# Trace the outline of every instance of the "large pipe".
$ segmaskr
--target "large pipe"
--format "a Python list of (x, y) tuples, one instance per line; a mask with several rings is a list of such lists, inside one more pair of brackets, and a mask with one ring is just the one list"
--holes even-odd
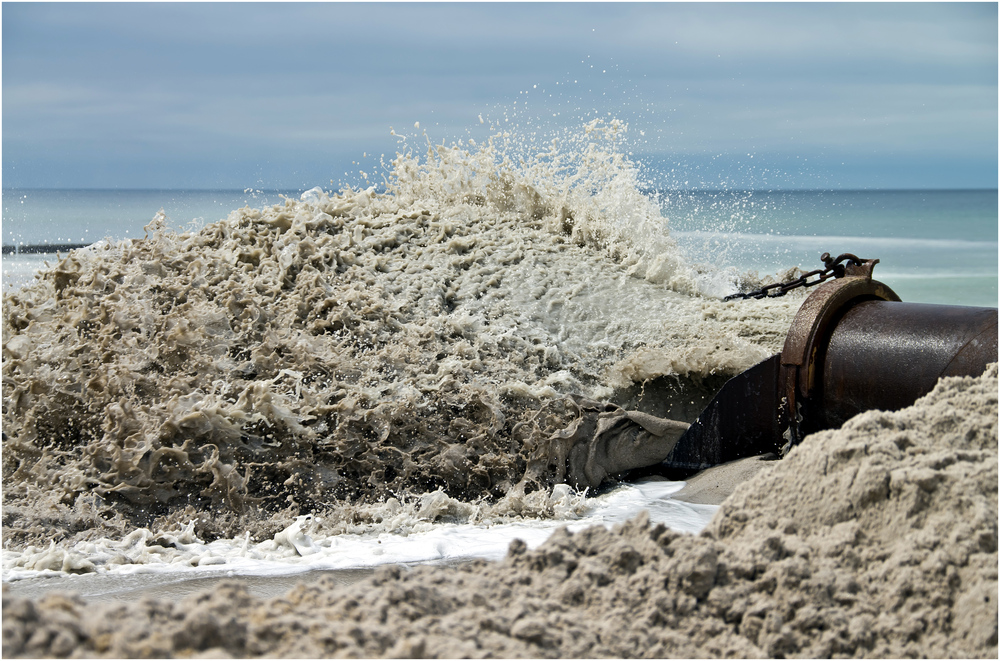
[(730, 380), (677, 443), (658, 471), (676, 478), (732, 460), (767, 452), (780, 453), (815, 431), (838, 427), (856, 414), (872, 409), (897, 410), (910, 405), (930, 391), (942, 376), (979, 376), (990, 363), (997, 362), (998, 344), (997, 309), (903, 303), (889, 287), (870, 278), (876, 259), (850, 266), (847, 276), (823, 283), (802, 303), (787, 335), (783, 351)]
[(978, 376), (989, 363), (997, 361), (997, 309), (905, 303), (889, 288), (869, 275), (842, 278), (823, 285), (802, 304), (787, 336), (781, 359), (779, 390), (782, 396), (781, 427), (791, 429), (786, 437), (796, 443), (809, 433), (839, 426), (858, 413), (869, 410), (897, 410), (910, 405), (930, 391), (942, 376)]
[(829, 337), (822, 360), (817, 425), (823, 428), (838, 427), (858, 413), (871, 409), (896, 410), (906, 407), (931, 390), (941, 377), (980, 375), (988, 363), (997, 361), (998, 339), (997, 309), (905, 303), (871, 300), (860, 302), (844, 312)]

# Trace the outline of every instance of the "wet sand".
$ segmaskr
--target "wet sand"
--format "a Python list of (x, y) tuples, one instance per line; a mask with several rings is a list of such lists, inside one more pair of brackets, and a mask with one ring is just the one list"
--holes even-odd
[(740, 484), (752, 478), (763, 469), (768, 468), (777, 457), (769, 455), (764, 457), (753, 457), (735, 461), (708, 469), (688, 478), (686, 486), (671, 496), (675, 499), (693, 503), (716, 505), (723, 503), (735, 490)]
[[(195, 232), (173, 233), (160, 215), (147, 226), (148, 237), (75, 250), (30, 285), (6, 296), (3, 345), (5, 539), (22, 546), (74, 541), (92, 534), (124, 537), (137, 528), (162, 530), (195, 519), (200, 538), (272, 537), (301, 515), (343, 503), (345, 519), (357, 505), (443, 490), (453, 499), (509, 503), (512, 514), (526, 512), (525, 496), (563, 482), (592, 487), (610, 472), (656, 463), (589, 465), (594, 448), (613, 460), (608, 440), (585, 434), (598, 411), (582, 400), (664, 408), (663, 418), (689, 414), (709, 387), (777, 352), (803, 294), (739, 305), (727, 304), (705, 291), (735, 287), (735, 274), (690, 264), (680, 252), (657, 205), (638, 191), (635, 166), (599, 149), (499, 168), (494, 146), (477, 149), (443, 149), (426, 161), (400, 156), (388, 191), (313, 191), (269, 209), (241, 209)], [(673, 401), (647, 395), (664, 383), (680, 386)], [(583, 135), (591, 141), (606, 128), (594, 123)]]

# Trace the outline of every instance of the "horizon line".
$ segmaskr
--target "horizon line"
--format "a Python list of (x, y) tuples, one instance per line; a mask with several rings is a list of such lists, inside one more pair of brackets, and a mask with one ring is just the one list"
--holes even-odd
[[(643, 193), (647, 190), (662, 192), (760, 192), (771, 193), (794, 192), (991, 192), (997, 192), (1000, 188), (995, 187), (922, 187), (904, 188), (898, 187), (876, 188), (752, 188), (702, 188), (698, 187), (676, 188), (640, 189)], [(307, 188), (299, 187), (249, 188), (234, 187), (230, 188), (165, 188), (143, 187), (51, 187), (45, 186), (13, 187), (3, 186), (0, 191), (64, 191), (97, 192), (223, 192), (231, 193), (236, 192), (248, 194), (258, 192), (279, 193), (297, 191), (304, 192), (318, 187), (325, 191), (338, 192), (343, 189), (325, 188), (321, 186)], [(385, 188), (381, 184), (368, 188)]]

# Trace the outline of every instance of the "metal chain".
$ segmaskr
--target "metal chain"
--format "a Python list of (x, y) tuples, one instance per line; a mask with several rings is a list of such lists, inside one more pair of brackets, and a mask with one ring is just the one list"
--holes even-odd
[[(794, 289), (802, 287), (812, 287), (832, 278), (842, 278), (845, 273), (844, 261), (849, 260), (853, 265), (861, 266), (864, 261), (849, 253), (842, 254), (835, 259), (831, 257), (829, 253), (823, 253), (820, 258), (824, 263), (825, 268), (808, 272), (796, 279), (785, 283), (774, 283), (748, 293), (737, 293), (727, 296), (722, 300), (727, 301), (737, 299), (758, 299), (779, 297)], [(817, 276), (815, 280), (808, 279)]]

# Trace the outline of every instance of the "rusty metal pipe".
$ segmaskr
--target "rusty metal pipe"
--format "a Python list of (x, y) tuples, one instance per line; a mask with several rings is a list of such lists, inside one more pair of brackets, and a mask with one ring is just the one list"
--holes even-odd
[(907, 303), (870, 300), (859, 302), (844, 312), (833, 328), (818, 360), (821, 374), (814, 424), (821, 428), (838, 427), (858, 413), (872, 409), (897, 410), (910, 405), (933, 388), (940, 377), (981, 374), (989, 363), (997, 360), (997, 309)]
[(910, 405), (933, 388), (938, 379), (944, 376), (973, 376), (981, 374), (989, 363), (997, 361), (997, 309), (905, 303), (885, 284), (871, 279), (870, 274), (840, 279), (821, 286), (803, 303), (789, 331), (781, 356), (779, 389), (783, 396), (780, 426), (790, 429), (785, 438), (796, 444), (809, 433), (842, 425), (846, 420), (867, 409), (896, 410)]
[(903, 303), (889, 287), (871, 278), (872, 270), (878, 260), (858, 260), (847, 267), (845, 277), (820, 284), (801, 306), (789, 330), (782, 352), (730, 380), (680, 439), (658, 470), (661, 474), (679, 478), (705, 468), (755, 454), (783, 452), (812, 432), (838, 427), (858, 413), (872, 409), (897, 410), (910, 405), (933, 388), (939, 378), (949, 376), (979, 376), (991, 362), (997, 362), (998, 343), (997, 309)]

